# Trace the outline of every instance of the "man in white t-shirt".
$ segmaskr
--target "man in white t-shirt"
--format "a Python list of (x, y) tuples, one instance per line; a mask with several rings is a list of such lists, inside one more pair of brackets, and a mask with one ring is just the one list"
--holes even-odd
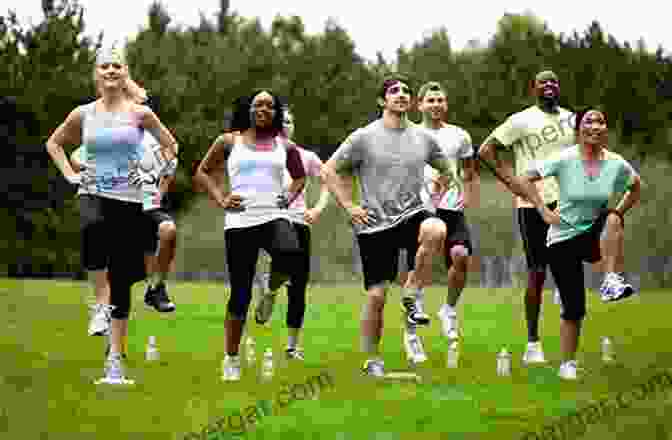
[[(515, 202), (520, 230), (527, 262), (528, 276), (528, 284), (525, 297), (525, 305), (528, 334), (528, 345), (523, 359), (524, 363), (545, 363), (545, 359), (539, 337), (538, 325), (549, 252), (545, 242), (549, 226), (530, 202), (523, 197), (523, 184), (520, 178), (538, 161), (547, 159), (553, 154), (575, 144), (573, 113), (559, 106), (560, 89), (558, 76), (554, 72), (546, 70), (537, 74), (533, 83), (533, 90), (536, 97), (536, 104), (512, 115), (492, 132), (480, 148), (479, 155), (482, 160), (494, 161), (496, 170), (504, 184), (516, 195)], [(559, 195), (557, 182), (551, 177), (536, 182), (536, 186), (546, 206), (552, 210), (556, 209)], [(514, 170), (511, 165), (512, 159), (501, 157), (505, 151), (513, 154)]]
[[(327, 187), (320, 181), (321, 190), (320, 199), (314, 207), (307, 208), (306, 194), (305, 187), (288, 207), (289, 218), (297, 232), (303, 252), (303, 269), (300, 274), (289, 279), (287, 284), (288, 298), (288, 306), (286, 322), (289, 334), (286, 355), (288, 359), (304, 360), (303, 351), (298, 348), (299, 333), (303, 325), (306, 305), (306, 291), (310, 273), (311, 247), (311, 238), (310, 227), (316, 223), (328, 202), (330, 193)], [(271, 318), (276, 296), (279, 292), (281, 285), (274, 292), (269, 289), (270, 272), (262, 280), (262, 291), (255, 310), (255, 319), (258, 324), (263, 325)], [(320, 172), (323, 163), (316, 154), (303, 148), (296, 146), (304, 166), (306, 177), (321, 179)], [(291, 141), (294, 134), (294, 116), (287, 107), (284, 114), (285, 136)], [(266, 254), (267, 260), (266, 264), (271, 272), (274, 268), (270, 257)], [(288, 171), (285, 169), (285, 186), (287, 187), (291, 181)]]
[[(451, 341), (457, 340), (458, 335), (456, 307), (462, 291), (465, 286), (468, 267), (468, 259), (472, 252), (472, 246), (470, 230), (466, 222), (464, 213), (465, 207), (474, 207), (478, 202), (478, 178), (474, 158), (474, 151), (471, 138), (467, 131), (457, 126), (444, 122), (448, 110), (447, 97), (444, 89), (439, 83), (434, 81), (424, 84), (420, 89), (418, 95), (418, 108), (422, 114), (422, 126), (435, 135), (444, 153), (448, 156), (454, 177), (449, 188), (442, 188), (437, 178), (439, 174), (430, 166), (425, 166), (425, 189), (423, 196), (425, 203), (436, 211), (436, 216), (446, 224), (447, 232), (445, 243), (445, 263), (448, 270), (448, 295), (438, 314), (442, 324), (442, 333)], [(422, 347), (414, 327), (408, 327), (405, 333), (405, 343), (408, 353), (414, 350), (421, 351)], [(416, 293), (417, 308), (424, 311), (424, 291), (419, 289)], [(424, 355), (416, 353), (416, 358), (425, 359)], [(401, 281), (404, 282), (405, 275), (402, 271)], [(401, 264), (406, 263), (406, 267), (411, 266), (402, 259)], [(414, 344), (414, 339), (419, 341)]]

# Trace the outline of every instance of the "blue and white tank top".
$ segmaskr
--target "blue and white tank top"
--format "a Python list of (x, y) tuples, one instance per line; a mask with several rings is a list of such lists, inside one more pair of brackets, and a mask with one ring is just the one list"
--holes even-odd
[(241, 136), (236, 136), (227, 161), (227, 169), (229, 177), (231, 193), (243, 196), (242, 211), (226, 210), (225, 229), (241, 228), (254, 226), (281, 218), (288, 219), (288, 210), (278, 207), (278, 198), (283, 192), (283, 180), (287, 157), (287, 150), (281, 139), (276, 137), (274, 141), (274, 149), (258, 151), (254, 145), (250, 146), (243, 144)]
[(142, 203), (142, 193), (139, 187), (129, 183), (129, 170), (138, 164), (144, 149), (142, 142), (145, 131), (140, 125), (139, 114), (131, 112), (96, 112), (96, 103), (94, 102), (80, 107), (82, 114), (82, 142), (86, 147), (85, 167), (82, 171), (80, 188), (77, 194), (93, 194), (104, 197), (129, 202)]

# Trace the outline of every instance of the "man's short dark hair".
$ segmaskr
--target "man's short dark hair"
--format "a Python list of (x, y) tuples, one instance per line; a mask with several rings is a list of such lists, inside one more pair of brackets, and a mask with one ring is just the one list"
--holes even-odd
[(414, 88), (410, 78), (406, 75), (402, 73), (395, 73), (389, 75), (384, 78), (379, 89), (378, 97), (384, 100), (386, 94), (388, 89), (392, 86), (398, 82), (402, 82), (408, 86), (411, 92), (411, 97), (415, 93), (413, 92)]

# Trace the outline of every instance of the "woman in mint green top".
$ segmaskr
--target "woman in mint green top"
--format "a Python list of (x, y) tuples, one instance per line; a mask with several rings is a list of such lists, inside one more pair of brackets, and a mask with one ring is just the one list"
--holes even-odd
[[(560, 376), (566, 379), (576, 379), (576, 354), (581, 323), (586, 313), (583, 262), (600, 263), (606, 274), (600, 290), (603, 301), (614, 301), (626, 298), (634, 293), (633, 287), (626, 282), (622, 274), (623, 264), (624, 214), (640, 199), (640, 176), (623, 157), (607, 149), (607, 119), (603, 111), (589, 109), (576, 113), (576, 126), (577, 144), (531, 166), (526, 181), (530, 183), (551, 176), (556, 178), (559, 188), (558, 213), (562, 222), (550, 226), (547, 239), (550, 255), (550, 268), (559, 291), (563, 309), (561, 317), (561, 345), (564, 361), (560, 368)], [(617, 194), (624, 194), (615, 209), (608, 209), (609, 201)]]

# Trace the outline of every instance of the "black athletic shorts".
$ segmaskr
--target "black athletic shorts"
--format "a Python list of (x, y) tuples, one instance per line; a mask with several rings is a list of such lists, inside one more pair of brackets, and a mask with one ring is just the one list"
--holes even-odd
[[(356, 236), (360, 252), (365, 289), (368, 290), (373, 286), (386, 282), (392, 283), (396, 281), (398, 273), (399, 255), (401, 249), (405, 249), (407, 254), (415, 257), (419, 245), (418, 241), (421, 223), (425, 220), (436, 216), (428, 211), (421, 211), (390, 228), (381, 231), (370, 233), (361, 233)], [(409, 258), (409, 270), (413, 270), (415, 261)]]
[[(517, 209), (517, 216), (527, 264), (528, 271), (544, 272), (549, 263), (548, 248), (546, 245), (549, 226), (543, 219), (541, 215), (536, 208), (529, 208), (525, 207)], [(547, 205), (549, 209), (554, 210), (557, 206), (557, 201)]]
[(437, 216), (447, 225), (447, 235), (445, 245), (445, 257), (446, 267), (449, 269), (452, 265), (452, 258), (450, 254), (450, 249), (456, 245), (463, 245), (471, 255), (473, 251), (471, 240), (470, 230), (466, 222), (465, 216), (463, 212), (443, 209), (437, 209)]
[(159, 235), (159, 225), (164, 222), (176, 223), (173, 218), (165, 209), (161, 208), (149, 211), (145, 211), (145, 214), (149, 219), (153, 232), (149, 233), (145, 238), (145, 244), (144, 249), (147, 254), (154, 254), (158, 251)]
[(146, 236), (152, 232), (152, 226), (149, 219), (142, 210), (142, 204), (122, 201), (93, 195), (81, 194), (79, 198), (81, 235), (81, 257), (82, 265), (85, 270), (106, 270), (132, 282), (136, 282), (145, 278), (144, 247)]
[(568, 240), (553, 244), (549, 248), (549, 263), (551, 272), (559, 291), (563, 306), (562, 318), (566, 320), (581, 320), (586, 314), (586, 297), (584, 281), (584, 270), (583, 263), (595, 263), (601, 260), (600, 242), (602, 232), (606, 223), (608, 212), (604, 212), (598, 218), (590, 229), (582, 234)]

